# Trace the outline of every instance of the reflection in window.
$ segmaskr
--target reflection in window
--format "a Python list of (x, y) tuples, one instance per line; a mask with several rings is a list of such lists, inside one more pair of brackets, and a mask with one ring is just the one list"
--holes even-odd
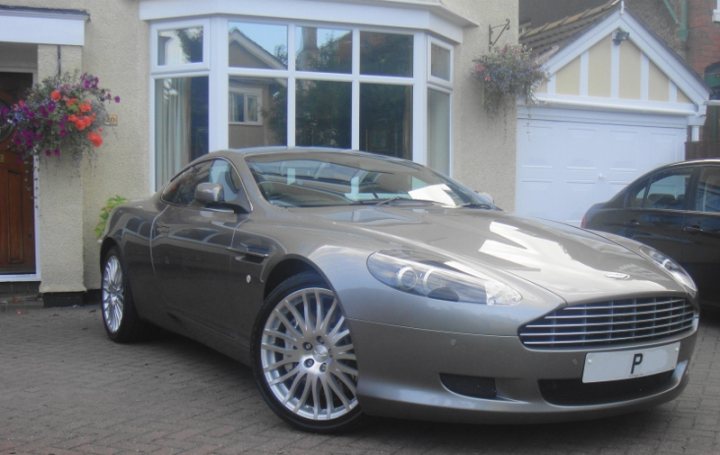
[(299, 80), (297, 84), (296, 93), (296, 145), (301, 146), (322, 146), (344, 148), (351, 148), (351, 102), (352, 94), (351, 83), (347, 82)]
[(431, 76), (439, 78), (450, 82), (451, 63), (450, 58), (451, 54), (449, 50), (435, 44), (431, 44)]
[(698, 183), (696, 199), (696, 205), (695, 210), (705, 212), (717, 213), (720, 212), (720, 169), (714, 168), (707, 168), (709, 169), (704, 169)]
[(350, 73), (352, 68), (352, 34), (350, 30), (327, 29), (312, 27), (298, 27), (296, 33), (296, 66), (297, 70), (340, 73)]
[(411, 86), (376, 84), (361, 84), (360, 91), (360, 148), (364, 150), (408, 159), (412, 159), (412, 123), (413, 111)]
[(685, 208), (685, 201), (687, 186), (691, 176), (691, 171), (687, 170), (682, 170), (675, 173), (664, 173), (654, 179), (648, 189), (643, 208), (658, 209), (664, 209), (679, 210)]
[(184, 166), (194, 159), (208, 152), (208, 77), (186, 77), (184, 78), (175, 78), (157, 79), (155, 83), (155, 113), (156, 186), (160, 187)]
[(229, 81), (229, 147), (238, 148), (258, 146), (287, 145), (287, 80), (271, 78), (253, 78), (230, 76)]
[(158, 59), (157, 64), (161, 66), (168, 65), (174, 65), (203, 62), (203, 27), (190, 27), (171, 30), (158, 31), (158, 47), (157, 51)]
[(260, 91), (252, 89), (230, 88), (229, 111), (229, 118), (231, 123), (236, 123), (257, 124), (261, 123), (260, 106)]
[(360, 74), (395, 76), (406, 76), (411, 77), (413, 73), (413, 35), (408, 35), (373, 32), (360, 32)]
[(450, 94), (436, 90), (430, 89), (428, 92), (428, 100), (427, 113), (428, 117), (427, 134), (427, 152), (428, 166), (446, 175), (449, 175), (450, 137)]
[(288, 58), (287, 51), (287, 26), (238, 22), (229, 22), (229, 66), (234, 67), (276, 69), (286, 69)]

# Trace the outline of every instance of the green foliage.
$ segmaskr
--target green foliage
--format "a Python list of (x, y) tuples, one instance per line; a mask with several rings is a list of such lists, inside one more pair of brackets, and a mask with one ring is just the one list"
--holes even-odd
[(495, 113), (507, 98), (514, 98), (518, 96), (524, 96), (529, 103), (534, 102), (534, 89), (538, 84), (547, 79), (547, 75), (529, 49), (520, 45), (506, 45), (500, 48), (494, 48), (487, 54), (475, 60), (474, 75), (484, 85), (484, 108), (491, 113)]
[(107, 200), (105, 205), (101, 208), (99, 217), (99, 221), (95, 228), (95, 233), (97, 238), (101, 237), (105, 229), (108, 220), (111, 213), (114, 208), (128, 201), (127, 199), (119, 195), (115, 195)]

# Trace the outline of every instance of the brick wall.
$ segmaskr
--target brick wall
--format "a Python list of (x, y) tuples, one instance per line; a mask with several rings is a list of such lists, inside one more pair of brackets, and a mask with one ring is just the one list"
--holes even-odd
[(687, 44), (687, 61), (701, 76), (708, 65), (720, 61), (720, 24), (712, 21), (712, 13), (716, 6), (716, 0), (688, 0), (688, 16), (689, 34)]

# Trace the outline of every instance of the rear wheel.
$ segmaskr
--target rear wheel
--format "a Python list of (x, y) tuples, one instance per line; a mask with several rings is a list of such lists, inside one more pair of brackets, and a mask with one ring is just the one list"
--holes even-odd
[(269, 296), (260, 312), (254, 333), (254, 368), (255, 378), (265, 399), (276, 414), (292, 424), (304, 430), (323, 432), (339, 431), (354, 425), (361, 416), (356, 389), (358, 374), (357, 360), (349, 327), (335, 293), (314, 274), (304, 273), (286, 280)]
[(136, 313), (130, 290), (130, 284), (117, 247), (113, 247), (106, 254), (103, 260), (102, 275), (102, 316), (105, 329), (110, 339), (117, 342), (128, 342), (135, 341), (142, 337), (146, 326), (140, 319)]

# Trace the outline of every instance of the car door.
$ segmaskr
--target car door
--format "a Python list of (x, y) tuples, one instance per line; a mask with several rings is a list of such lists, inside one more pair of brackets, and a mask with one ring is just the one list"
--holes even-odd
[(613, 213), (614, 232), (654, 247), (681, 263), (686, 256), (690, 235), (683, 229), (688, 203), (688, 194), (694, 169), (686, 167), (662, 169), (637, 185), (629, 188), (625, 202), (625, 207)]
[(700, 169), (695, 188), (693, 205), (687, 215), (683, 228), (689, 241), (684, 261), (684, 265), (695, 280), (700, 292), (700, 299), (707, 302), (720, 303), (720, 238), (720, 166), (711, 166), (707, 165)]
[[(194, 197), (196, 187), (201, 183), (217, 183), (226, 182), (226, 175), (232, 167), (226, 160), (218, 159), (200, 163), (188, 169), (172, 182), (162, 196), (168, 205), (155, 219), (153, 226), (152, 254), (156, 277), (166, 306), (175, 317), (185, 322), (189, 330), (195, 331), (203, 328), (224, 331), (224, 308), (228, 293), (230, 262), (234, 255), (230, 249), (236, 226), (248, 215), (226, 206), (209, 206), (199, 203)], [(236, 196), (227, 183), (222, 187), (226, 198), (231, 199)]]

